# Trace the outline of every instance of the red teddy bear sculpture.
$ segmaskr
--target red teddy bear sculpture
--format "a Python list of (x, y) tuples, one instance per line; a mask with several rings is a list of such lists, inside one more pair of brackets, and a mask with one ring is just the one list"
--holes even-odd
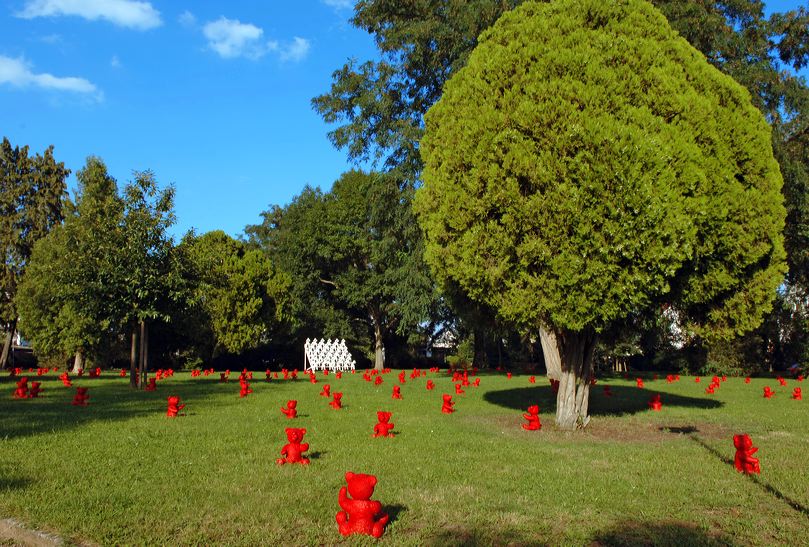
[[(791, 398), (794, 400), (802, 400), (802, 391), (800, 387), (795, 387), (792, 394)], [(34, 381), (33, 385), (37, 385), (39, 383)], [(33, 393), (33, 389), (32, 387), (32, 391)]]
[(376, 385), (381, 385), (383, 382), (383, 380), (381, 376), (376, 376), (374, 383)]
[(338, 501), (342, 510), (335, 515), (340, 534), (344, 536), (352, 534), (364, 534), (379, 538), (383, 535), (389, 516), (382, 511), (381, 502), (370, 500), (377, 482), (376, 476), (357, 473), (347, 472), (345, 476), (347, 485), (342, 487), (339, 492)]
[(652, 398), (648, 403), (649, 408), (654, 411), (659, 411), (662, 409), (662, 405), (661, 398), (660, 394), (655, 394)]
[(394, 437), (394, 435), (391, 431), (394, 427), (394, 423), (388, 423), (393, 413), (380, 411), (381, 412), (377, 412), (378, 422), (374, 427), (374, 433), (373, 437)]
[(392, 394), (392, 399), (402, 399), (400, 388), (400, 386), (394, 384)]
[(767, 386), (763, 388), (763, 397), (769, 399), (776, 393), (768, 386)]
[(455, 388), (456, 394), (463, 394), (467, 393), (462, 388), (462, 384), (458, 383), (459, 384), (455, 384)]
[(522, 416), (529, 422), (521, 425), (522, 428), (529, 431), (540, 430), (542, 426), (538, 415), (539, 413), (539, 409), (538, 405), (533, 405), (528, 407), (528, 413)]
[(432, 380), (428, 380), (426, 383), (426, 389), (429, 390), (433, 390), (435, 386), (434, 382)]
[(28, 398), (28, 377), (24, 377), (15, 383), (17, 387), (12, 396), (16, 399), (24, 399)]
[(77, 391), (72, 402), (72, 406), (88, 406), (89, 395), (87, 394), (88, 388), (84, 387), (77, 387)]
[(174, 417), (178, 416), (180, 411), (187, 405), (184, 404), (179, 404), (181, 398), (177, 396), (169, 396), (168, 399), (167, 417)]
[[(37, 398), (42, 391), (41, 382), (33, 381), (31, 385), (28, 396), (30, 398)], [(797, 388), (798, 390), (801, 388)]]
[(330, 391), (330, 385), (328, 384), (324, 384), (323, 388), (320, 394), (320, 396), (329, 397), (331, 396)]
[(335, 392), (333, 395), (333, 399), (329, 404), (332, 408), (337, 409), (343, 408), (341, 402), (343, 394), (340, 392)]
[(759, 448), (752, 446), (752, 441), (748, 434), (739, 434), (734, 436), (733, 440), (736, 451), (734, 464), (738, 472), (742, 472), (746, 474), (751, 474), (753, 473), (760, 474), (760, 466), (758, 458), (753, 457), (753, 454), (757, 452)]
[(289, 443), (284, 445), (280, 452), (283, 457), (276, 460), (277, 464), (282, 465), (286, 463), (299, 463), (305, 465), (309, 465), (309, 459), (302, 456), (309, 448), (309, 444), (301, 442), (306, 432), (306, 428), (286, 428), (285, 430)]
[(67, 372), (63, 372), (59, 377), (59, 380), (61, 380), (64, 386), (69, 387), (73, 386), (72, 385), (72, 381), (71, 381)]
[(442, 413), (453, 413), (454, 411), (453, 407), (455, 403), (452, 400), (452, 396), (447, 394), (443, 394), (443, 403), (441, 409)]
[(405, 371), (403, 371), (399, 373), (398, 378), (400, 383), (403, 384), (405, 383)]
[(281, 412), (286, 415), (288, 419), (296, 418), (297, 414), (296, 405), (297, 407), (297, 400), (288, 400), (286, 404), (286, 408), (281, 407)]
[(248, 381), (244, 379), (240, 381), (240, 398), (243, 398), (247, 396), (251, 393), (254, 391), (250, 388), (250, 385)]

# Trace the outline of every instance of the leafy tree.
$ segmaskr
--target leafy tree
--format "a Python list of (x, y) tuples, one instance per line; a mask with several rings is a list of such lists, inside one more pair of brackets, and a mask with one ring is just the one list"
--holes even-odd
[(52, 145), (41, 155), (30, 157), (28, 147), (13, 147), (7, 138), (3, 138), (0, 148), (0, 242), (3, 248), (4, 259), (0, 276), (0, 331), (5, 333), (0, 361), (0, 368), (5, 368), (18, 317), (14, 302), (18, 284), (25, 271), (35, 243), (62, 220), (62, 201), (66, 190), (65, 180), (70, 172), (63, 163), (54, 161)]
[(556, 421), (564, 430), (586, 426), (593, 351), (598, 333), (633, 314), (666, 301), (675, 302), (696, 332), (725, 339), (758, 326), (786, 272), (782, 232), (785, 213), (780, 192), (782, 180), (772, 153), (769, 127), (743, 87), (705, 62), (704, 57), (678, 36), (657, 9), (640, 0), (605, 3), (567, 0), (549, 4), (527, 3), (507, 14), (483, 35), (465, 67), (446, 83), (442, 99), (429, 111), (421, 151), (425, 160), (424, 185), (416, 197), (417, 214), (427, 234), (427, 259), (439, 278), (452, 278), (470, 297), (492, 306), (524, 329), (545, 325), (556, 335), (562, 368)]
[[(402, 336), (419, 336), (419, 328), (435, 299), (432, 282), (420, 251), (413, 248), (413, 231), (417, 228), (406, 193), (401, 192), (396, 179), (382, 174), (351, 171), (342, 175), (328, 194), (307, 187), (280, 215), (266, 215), (276, 221), (276, 227), (265, 241), (292, 281), (295, 298), (304, 309), (297, 309), (297, 317), (313, 319), (324, 327), (326, 335), (358, 339), (370, 333), (373, 341), (375, 368), (382, 368), (384, 340), (396, 333)], [(356, 333), (355, 324), (360, 324), (365, 332)]]
[(246, 244), (236, 240), (221, 231), (214, 231), (198, 236), (191, 233), (185, 236), (179, 248), (190, 265), (189, 271), (186, 275), (194, 285), (186, 320), (191, 322), (197, 332), (197, 338), (199, 346), (208, 346), (208, 356), (222, 349), (235, 354), (267, 342), (269, 337), (286, 318), (287, 297), (290, 281), (286, 275), (277, 271), (266, 254), (257, 249), (248, 249)]

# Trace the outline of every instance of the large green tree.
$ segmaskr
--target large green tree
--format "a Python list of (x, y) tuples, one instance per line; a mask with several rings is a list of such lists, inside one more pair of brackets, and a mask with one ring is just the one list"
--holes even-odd
[(526, 330), (544, 325), (556, 335), (562, 368), (556, 422), (564, 430), (587, 425), (592, 355), (599, 332), (630, 315), (667, 301), (675, 303), (692, 328), (707, 336), (730, 337), (758, 326), (784, 276), (782, 179), (772, 153), (770, 129), (745, 89), (707, 63), (703, 56), (673, 31), (661, 13), (643, 0), (627, 0), (605, 3), (595, 0), (567, 0), (546, 4), (529, 2), (502, 17), (481, 39), (465, 67), (446, 83), (441, 100), (429, 111), (421, 151), (425, 160), (424, 185), (417, 195), (417, 212), (428, 237), (427, 259), (439, 277), (454, 279), (472, 298), (488, 304)]
[(25, 271), (35, 243), (62, 220), (62, 202), (66, 189), (65, 180), (70, 172), (63, 163), (54, 161), (52, 145), (41, 155), (30, 156), (28, 147), (13, 147), (5, 136), (0, 146), (0, 242), (3, 248), (4, 259), (0, 276), (0, 332), (4, 333), (2, 354), (0, 354), (0, 368), (5, 368), (18, 317), (14, 302), (18, 284)]

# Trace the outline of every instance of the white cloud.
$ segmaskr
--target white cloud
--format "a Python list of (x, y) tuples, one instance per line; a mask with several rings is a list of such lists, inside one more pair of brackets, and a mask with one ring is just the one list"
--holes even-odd
[(282, 48), (279, 52), (280, 59), (283, 61), (289, 61), (298, 62), (305, 58), (310, 48), (310, 42), (304, 38), (294, 37), (293, 42), (290, 44)]
[(353, 9), (354, 5), (354, 0), (321, 0), (326, 5), (336, 9)]
[(47, 73), (34, 73), (26, 62), (22, 59), (16, 59), (0, 55), (0, 84), (9, 84), (15, 87), (25, 88), (30, 86), (59, 91), (66, 91), (89, 95), (93, 95), (97, 100), (101, 100), (103, 96), (94, 84), (85, 79), (76, 77), (57, 77)]
[(224, 58), (246, 57), (254, 59), (259, 58), (275, 47), (274, 43), (262, 43), (263, 29), (248, 23), (242, 23), (237, 20), (231, 20), (222, 16), (218, 20), (206, 23), (203, 28), (203, 34), (207, 38), (209, 47)]
[(178, 18), (179, 23), (183, 26), (188, 28), (196, 26), (196, 22), (197, 22), (196, 18), (192, 12), (185, 10)]
[(117, 55), (113, 55), (110, 62), (111, 67), (116, 68), (120, 68), (121, 64), (120, 60)]
[(160, 26), (162, 22), (159, 12), (148, 2), (132, 0), (28, 0), (23, 9), (16, 16), (27, 19), (67, 15), (79, 16), (89, 20), (105, 19), (116, 25), (141, 30), (145, 30)]

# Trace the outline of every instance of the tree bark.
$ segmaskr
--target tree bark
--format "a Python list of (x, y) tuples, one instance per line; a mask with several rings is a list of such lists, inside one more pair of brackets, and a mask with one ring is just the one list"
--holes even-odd
[(140, 349), (139, 354), (140, 382), (140, 388), (144, 389), (146, 384), (148, 367), (148, 325), (145, 319), (140, 320)]
[(378, 320), (374, 318), (375, 349), (375, 359), (374, 368), (377, 370), (382, 370), (385, 365), (384, 347), (383, 343), (381, 326)]
[(543, 356), (548, 378), (555, 380), (560, 381), (562, 373), (561, 368), (561, 359), (557, 343), (556, 334), (551, 330), (540, 327), (540, 340), (543, 352)]
[(130, 387), (134, 389), (138, 388), (138, 350), (137, 352), (138, 334), (137, 327), (133, 326), (131, 337), (130, 366)]
[(84, 364), (84, 355), (82, 349), (76, 351), (75, 355), (73, 368), (72, 372), (76, 374), (81, 370), (83, 370)]
[(14, 333), (16, 329), (16, 323), (17, 323), (16, 319), (10, 324), (8, 331), (4, 337), (3, 347), (2, 352), (0, 355), (0, 369), (5, 369), (8, 364)]
[(556, 416), (557, 426), (563, 430), (573, 430), (585, 428), (589, 421), (588, 411), (590, 382), (593, 374), (592, 365), (592, 360), (596, 342), (596, 335), (593, 329), (589, 328), (582, 331), (575, 331), (563, 330), (556, 332), (557, 346), (561, 361), (561, 374), (560, 383), (557, 399), (557, 411)]
[(486, 348), (485, 333), (483, 329), (474, 329), (473, 334), (473, 349), (474, 353), (472, 366), (480, 369), (484, 368), (488, 368), (488, 362)]

